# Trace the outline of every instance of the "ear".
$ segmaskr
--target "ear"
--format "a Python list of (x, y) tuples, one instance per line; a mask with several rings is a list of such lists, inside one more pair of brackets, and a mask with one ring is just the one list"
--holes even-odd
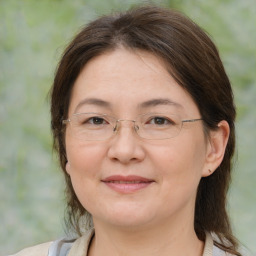
[(207, 150), (206, 157), (205, 166), (203, 170), (202, 177), (206, 177), (212, 174), (218, 167), (221, 163), (223, 159), (225, 153), (226, 147), (228, 140), (230, 131), (228, 122), (224, 120), (222, 120), (218, 125), (218, 129), (210, 132), (207, 144)]
[(70, 170), (71, 172), (70, 168), (71, 169), (69, 161), (67, 161), (66, 166), (66, 171), (69, 176), (70, 174)]

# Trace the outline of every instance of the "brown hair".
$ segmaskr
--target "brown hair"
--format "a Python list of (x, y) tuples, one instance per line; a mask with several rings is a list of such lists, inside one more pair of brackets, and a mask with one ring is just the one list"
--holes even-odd
[(67, 118), (70, 98), (73, 85), (81, 70), (90, 59), (121, 46), (131, 49), (139, 49), (148, 51), (160, 57), (166, 62), (170, 73), (179, 84), (191, 95), (198, 107), (202, 117), (206, 131), (217, 129), (218, 123), (222, 120), (226, 120), (230, 127), (230, 134), (223, 161), (214, 173), (208, 177), (201, 179), (198, 189), (196, 201), (194, 227), (199, 239), (204, 240), (206, 231), (216, 233), (219, 246), (230, 252), (240, 255), (237, 251), (238, 244), (232, 233), (228, 216), (226, 210), (226, 197), (231, 177), (231, 161), (235, 147), (235, 133), (234, 122), (236, 114), (231, 86), (214, 43), (201, 28), (188, 18), (178, 12), (154, 6), (144, 6), (135, 8), (123, 13), (100, 17), (82, 29), (65, 50), (57, 69), (51, 93), (51, 124), (54, 141), (54, 146), (59, 156), (60, 164), (65, 176), (67, 201), (68, 223), (81, 235), (81, 220), (85, 216), (90, 216), (79, 201), (73, 189), (70, 178), (65, 171), (66, 155), (62, 120)]

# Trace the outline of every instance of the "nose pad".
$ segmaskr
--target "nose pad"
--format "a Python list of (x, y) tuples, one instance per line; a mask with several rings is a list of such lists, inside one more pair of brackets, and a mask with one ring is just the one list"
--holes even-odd
[[(107, 156), (112, 160), (117, 161), (123, 164), (127, 164), (131, 162), (132, 160), (133, 164), (136, 161), (142, 161), (145, 157), (145, 152), (141, 143), (138, 139), (138, 135), (136, 131), (138, 129), (137, 125), (134, 120), (117, 120), (116, 123), (115, 127), (113, 129), (115, 133), (114, 134), (116, 135), (120, 128), (120, 134), (111, 140), (109, 146)], [(125, 130), (126, 129), (121, 130), (121, 125), (123, 129), (124, 128), (128, 128)]]
[(136, 131), (140, 128), (136, 125), (135, 120), (128, 120), (120, 119), (116, 121), (116, 124), (113, 130), (115, 134), (116, 133), (117, 133), (121, 127), (121, 122), (123, 122), (123, 127), (128, 128), (132, 125), (129, 125), (129, 123), (133, 123), (133, 127), (136, 132), (138, 132)]

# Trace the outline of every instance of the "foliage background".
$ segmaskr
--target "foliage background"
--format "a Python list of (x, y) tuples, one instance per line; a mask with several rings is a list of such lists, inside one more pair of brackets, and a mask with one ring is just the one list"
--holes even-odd
[[(0, 224), (0, 254), (3, 255), (17, 251), (27, 246), (55, 239), (64, 235), (62, 215), (64, 211), (63, 178), (51, 148), (49, 109), (47, 98), (47, 93), (51, 85), (55, 68), (62, 51), (71, 38), (85, 23), (99, 15), (115, 10), (125, 9), (142, 1), (134, 0), (0, 0)], [(235, 232), (243, 244), (256, 252), (255, 234), (256, 220), (256, 194), (254, 189), (256, 181), (255, 165), (256, 135), (255, 131), (256, 123), (256, 43), (256, 7), (255, 0), (162, 0), (152, 2), (177, 9), (184, 12), (202, 26), (212, 37), (219, 48), (224, 64), (232, 82), (238, 111), (237, 128), (238, 146), (233, 183), (229, 196), (229, 208)]]

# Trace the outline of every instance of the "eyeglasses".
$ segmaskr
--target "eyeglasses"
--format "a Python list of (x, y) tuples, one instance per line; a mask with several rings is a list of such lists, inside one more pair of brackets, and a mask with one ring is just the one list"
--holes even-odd
[(116, 118), (105, 114), (93, 113), (74, 113), (70, 119), (64, 120), (61, 122), (65, 125), (70, 123), (71, 131), (71, 135), (81, 140), (94, 141), (99, 141), (106, 140), (110, 138), (117, 133), (121, 126), (121, 122), (125, 123), (129, 122), (133, 124), (134, 131), (142, 138), (150, 140), (156, 140), (169, 139), (174, 137), (178, 135), (182, 129), (183, 123), (189, 123), (198, 121), (203, 119), (202, 118), (186, 120), (182, 120), (178, 115), (158, 113), (151, 113), (139, 115), (135, 120), (116, 119)]

